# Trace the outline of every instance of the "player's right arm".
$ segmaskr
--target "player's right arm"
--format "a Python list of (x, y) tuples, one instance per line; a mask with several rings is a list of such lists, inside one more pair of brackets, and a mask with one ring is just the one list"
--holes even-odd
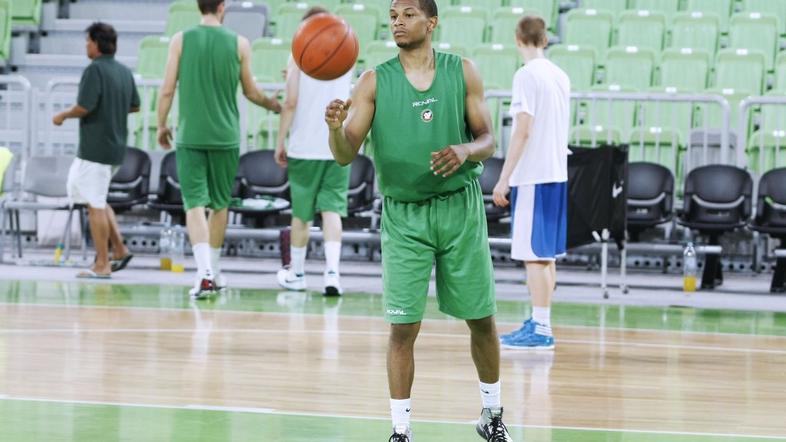
[(352, 93), (352, 97), (346, 102), (339, 100), (335, 100), (329, 104), (326, 110), (325, 119), (329, 129), (329, 143), (333, 156), (338, 163), (343, 166), (349, 165), (356, 157), (371, 128), (375, 112), (376, 78), (375, 71), (370, 70), (362, 74)]
[(246, 38), (238, 36), (238, 49), (240, 57), (241, 67), (241, 83), (244, 95), (247, 99), (261, 107), (277, 113), (281, 113), (281, 104), (274, 98), (270, 98), (258, 90), (251, 69), (251, 47), (249, 42)]
[(168, 116), (172, 106), (175, 94), (179, 71), (180, 59), (182, 52), (183, 32), (174, 35), (170, 43), (163, 83), (160, 89), (157, 113), (158, 116), (157, 137), (159, 145), (165, 149), (170, 149), (172, 136), (171, 132), (167, 125)]

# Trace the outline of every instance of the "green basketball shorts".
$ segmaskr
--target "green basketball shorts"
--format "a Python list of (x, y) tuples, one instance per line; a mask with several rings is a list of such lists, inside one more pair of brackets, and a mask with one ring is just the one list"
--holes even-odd
[(176, 155), (177, 169), (184, 205), (186, 211), (199, 207), (205, 207), (214, 210), (220, 210), (228, 208), (232, 200), (232, 194), (239, 163), (239, 149), (206, 150), (178, 147)]
[(347, 216), (347, 197), (350, 175), (350, 166), (342, 167), (333, 160), (309, 160), (288, 158), (288, 175), (290, 186), (293, 216), (307, 223), (313, 221), (316, 212), (334, 212), (343, 217)]
[(382, 228), (383, 295), (386, 320), (395, 324), (417, 323), (423, 319), (432, 270), (436, 265), (436, 279), (437, 299), (440, 311), (459, 319), (470, 320), (486, 318), (496, 313), (495, 287), (493, 269), (488, 240), (487, 224), (480, 186), (476, 180), (469, 185), (456, 192), (419, 202), (407, 203), (385, 198), (383, 205)]

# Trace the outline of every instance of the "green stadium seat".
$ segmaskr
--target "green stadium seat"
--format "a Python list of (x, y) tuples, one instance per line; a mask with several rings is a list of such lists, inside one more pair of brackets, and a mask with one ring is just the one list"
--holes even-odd
[(371, 69), (397, 56), (399, 52), (399, 48), (394, 41), (373, 41), (366, 45), (364, 53), (362, 55), (363, 65), (366, 70)]
[(571, 45), (554, 45), (549, 48), (547, 52), (548, 58), (567, 73), (571, 81), (571, 86), (573, 90), (580, 91), (588, 91), (595, 83), (595, 66), (596, 52), (594, 48)]
[(11, 17), (11, 8), (9, 2), (6, 0), (0, 0), (0, 64), (3, 64), (10, 56), (11, 28), (12, 28)]
[(580, 125), (572, 128), (569, 135), (569, 144), (573, 146), (586, 147), (598, 147), (603, 144), (618, 145), (622, 144), (622, 136), (619, 129), (600, 125), (593, 126)]
[(509, 6), (514, 7), (521, 8), (528, 12), (533, 12), (542, 17), (546, 23), (550, 32), (556, 32), (557, 28), (557, 23), (559, 15), (559, 0), (510, 0)]
[(606, 63), (606, 72), (605, 83), (618, 85), (636, 90), (644, 90), (649, 88), (652, 84), (656, 58), (655, 54), (652, 50), (633, 47), (614, 47), (608, 51)]
[(186, 30), (198, 25), (201, 20), (201, 14), (195, 1), (181, 1), (170, 4), (166, 28), (166, 35), (171, 36), (175, 34)]
[(301, 2), (283, 3), (279, 8), (275, 16), (275, 37), (285, 40), (291, 40), (302, 22), (302, 16), (311, 8), (309, 4)]
[[(677, 133), (679, 144), (683, 146), (687, 143), (692, 128), (693, 112), (694, 108), (692, 104), (687, 102), (649, 101), (642, 101), (638, 110), (638, 116), (637, 120), (640, 128), (648, 128), (657, 127), (666, 129)], [(695, 91), (687, 90), (681, 90), (675, 87), (653, 87), (648, 92), (673, 95), (678, 94), (695, 93)]]
[(629, 145), (628, 157), (630, 162), (638, 162), (643, 161), (656, 163), (664, 166), (675, 172), (678, 170), (678, 161), (679, 149), (682, 144), (679, 132), (668, 128), (654, 126), (650, 127), (640, 127), (634, 128), (627, 140)]
[(444, 11), (440, 11), (439, 41), (470, 47), (476, 46), (484, 41), (487, 24), (487, 12), (483, 9), (474, 8), (467, 6), (456, 6), (454, 7), (449, 7)]
[(445, 42), (434, 42), (432, 45), (433, 48), (438, 51), (457, 55), (465, 58), (470, 56), (470, 53), (466, 47)]
[(671, 28), (671, 40), (669, 46), (675, 48), (689, 48), (706, 51), (710, 54), (715, 54), (718, 48), (719, 37), (720, 33), (720, 21), (716, 14), (696, 11), (695, 12), (679, 13), (674, 17)]
[[(736, 131), (739, 123), (739, 106), (742, 100), (750, 96), (751, 92), (740, 91), (730, 88), (726, 88), (720, 89), (716, 88), (712, 88), (705, 91), (705, 94), (720, 95), (724, 97), (729, 103), (731, 111), (730, 130)], [(718, 129), (722, 128), (722, 111), (719, 105), (713, 104), (699, 104), (697, 107), (697, 112), (694, 117), (694, 126), (698, 128), (709, 128)]]
[(501, 8), (496, 10), (493, 15), (490, 42), (501, 44), (515, 44), (515, 34), (518, 23), (523, 16), (531, 12), (519, 7), (514, 7), (510, 8)]
[(720, 32), (727, 35), (729, 28), (729, 21), (733, 11), (733, 4), (735, 0), (687, 0), (686, 10), (690, 12), (698, 11), (707, 14), (715, 14), (719, 18)]
[(786, 52), (782, 52), (778, 57), (776, 61), (774, 86), (773, 90), (780, 92), (786, 92)]
[(711, 65), (711, 59), (708, 52), (686, 48), (682, 49), (667, 49), (662, 53), (658, 78), (656, 84), (665, 87), (671, 87), (690, 92), (699, 92), (706, 89)]
[(772, 15), (779, 18), (779, 34), (786, 36), (786, 2), (779, 0), (742, 0), (742, 10), (749, 13), (752, 12), (756, 12)]
[(624, 11), (628, 9), (628, 0), (582, 0), (581, 4), (583, 8), (593, 9), (606, 11), (611, 13), (617, 16)]
[(12, 24), (15, 26), (38, 26), (41, 20), (41, 0), (11, 0), (10, 5)]
[(664, 37), (666, 33), (666, 19), (665, 15), (659, 12), (654, 12), (646, 10), (640, 10), (636, 11), (623, 11), (619, 17), (618, 30), (618, 46), (630, 46), (651, 49), (657, 53), (662, 50), (664, 42)]
[(478, 68), (483, 79), (484, 83), (486, 89), (510, 89), (513, 81), (514, 74), (521, 65), (517, 47), (510, 45), (488, 44), (476, 47), (472, 54), (472, 59)]
[(749, 137), (746, 150), (748, 164), (748, 168), (756, 174), (763, 174), (770, 170), (777, 168), (786, 167), (786, 130), (770, 131), (759, 130), (755, 132)]
[(654, 12), (659, 12), (665, 15), (668, 22), (670, 22), (672, 17), (679, 11), (680, 0), (631, 0), (630, 5), (630, 9), (641, 10), (646, 10)]
[(380, 27), (379, 19), (380, 13), (377, 7), (371, 5), (361, 4), (347, 4), (339, 6), (336, 10), (336, 14), (344, 18), (353, 29), (361, 45), (361, 46), (377, 39)]
[(606, 52), (610, 45), (612, 35), (613, 23), (613, 17), (611, 12), (590, 9), (574, 9), (567, 13), (566, 21), (567, 25), (563, 43), (571, 45), (586, 46), (592, 47), (596, 50), (598, 58), (597, 59), (598, 64), (603, 65), (606, 58)]
[(291, 42), (277, 38), (264, 38), (253, 41), (252, 48), (252, 61), (251, 65), (252, 73), (258, 82), (283, 82), (282, 71), (286, 70), (291, 52)]
[(725, 49), (718, 52), (715, 64), (715, 79), (712, 86), (717, 89), (731, 89), (739, 93), (758, 95), (762, 94), (766, 69), (766, 62), (764, 54), (756, 51), (750, 51), (746, 49)]
[[(626, 141), (635, 124), (636, 112), (637, 104), (633, 101), (598, 99), (596, 100), (580, 100), (578, 107), (578, 121), (582, 126), (586, 126), (590, 128), (597, 128), (599, 126), (618, 133), (620, 141)], [(592, 88), (592, 92), (630, 93), (637, 92), (633, 89), (614, 84), (608, 85), (599, 85)], [(590, 133), (596, 130), (592, 129)]]
[(773, 69), (774, 61), (778, 46), (778, 18), (773, 15), (754, 12), (735, 14), (731, 19), (729, 36), (730, 36), (729, 48), (740, 49), (759, 50), (765, 55), (766, 67), (769, 72)]
[[(766, 132), (779, 131), (786, 131), (786, 106), (780, 105), (761, 105), (761, 119), (760, 128)], [(786, 93), (782, 92), (771, 92), (765, 95), (771, 97), (786, 98)]]
[[(468, 6), (481, 9), (485, 8), (492, 9), (503, 7), (504, 0), (457, 0), (453, 2), (453, 5), (462, 6)], [(439, 4), (441, 2), (438, 2), (438, 6), (443, 6)]]
[(136, 72), (144, 79), (163, 79), (167, 60), (170, 41), (170, 37), (164, 36), (146, 36), (140, 43)]

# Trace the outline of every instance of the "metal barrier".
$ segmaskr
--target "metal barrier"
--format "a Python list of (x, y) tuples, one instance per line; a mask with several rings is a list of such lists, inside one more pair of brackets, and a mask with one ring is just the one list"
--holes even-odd
[[(765, 96), (763, 97), (748, 97), (740, 102), (737, 126), (737, 130), (740, 141), (740, 158), (738, 165), (746, 168), (759, 175), (774, 167), (786, 167), (786, 96)], [(757, 116), (753, 114), (757, 111)], [(752, 160), (753, 164), (747, 160)]]
[(21, 164), (25, 164), (29, 154), (29, 148), (31, 144), (32, 104), (32, 88), (30, 83), (26, 78), (16, 75), (0, 75), (0, 146), (7, 147), (16, 155), (21, 155)]
[[(647, 158), (646, 145), (651, 143), (655, 149), (654, 161), (669, 167), (677, 174), (680, 170), (683, 175), (698, 166), (717, 162), (710, 156), (711, 136), (716, 131), (719, 135), (720, 163), (738, 163), (740, 158), (731, 156), (730, 130), (732, 126), (731, 117), (731, 107), (726, 99), (719, 95), (683, 94), (664, 92), (652, 93), (604, 92), (575, 92), (570, 95), (574, 122), (570, 139), (573, 144), (596, 146), (604, 142), (608, 144), (616, 143), (629, 144), (632, 157)], [(491, 90), (485, 96), (490, 103), (497, 101), (491, 108), (495, 110), (496, 134), (504, 157), (506, 151), (508, 134), (505, 125), (501, 123), (504, 119), (505, 106), (501, 103), (511, 100), (511, 91)], [(678, 112), (669, 112), (669, 121), (663, 121), (661, 107), (665, 103), (681, 103), (687, 106), (689, 135), (681, 137), (679, 129), (687, 123), (679, 120)], [(713, 127), (709, 120), (709, 111), (697, 112), (698, 105), (716, 106), (721, 110), (720, 127)], [(617, 128), (619, 106), (627, 104), (629, 127)], [(685, 167), (679, 167), (678, 159), (679, 151), (679, 146), (685, 146)], [(697, 162), (691, 150), (698, 145), (702, 147), (701, 157)], [(672, 153), (671, 158), (665, 158), (661, 151), (664, 146), (670, 146)], [(690, 138), (695, 133), (702, 138), (696, 143)], [(619, 131), (631, 130), (631, 134), (624, 134)], [(643, 103), (652, 103), (651, 109)], [(581, 129), (585, 129), (589, 134), (583, 134)], [(654, 116), (647, 115), (649, 109)]]
[[(61, 127), (52, 126), (51, 119), (55, 114), (71, 107), (76, 101), (79, 78), (56, 78), (48, 82), (46, 89), (41, 96), (41, 100), (36, 117), (42, 121), (37, 121), (42, 130), (40, 135), (41, 141), (34, 146), (40, 154), (63, 155), (74, 154), (78, 145), (78, 122), (74, 120), (68, 121)], [(149, 151), (159, 149), (156, 138), (157, 112), (157, 95), (163, 81), (137, 79), (136, 83), (140, 97), (140, 113), (129, 114), (128, 135), (127, 144)], [(278, 120), (274, 114), (251, 103), (240, 92), (238, 99), (238, 110), (240, 115), (241, 139), (240, 147), (241, 153), (258, 148), (271, 149), (275, 148), (275, 135), (278, 129)], [(178, 115), (178, 100), (175, 96), (169, 117), (170, 127), (176, 137)], [(283, 84), (257, 84), (259, 88), (268, 94), (285, 89)], [(260, 141), (261, 135), (267, 136), (265, 142)]]

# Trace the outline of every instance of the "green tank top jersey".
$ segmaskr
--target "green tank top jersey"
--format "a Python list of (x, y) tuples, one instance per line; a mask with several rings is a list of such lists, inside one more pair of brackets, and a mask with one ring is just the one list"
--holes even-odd
[(178, 82), (179, 112), (179, 121), (177, 131), (177, 147), (211, 150), (239, 148), (240, 138), (239, 115), (237, 101), (237, 96), (240, 79), (240, 64), (236, 34), (222, 27), (198, 26), (184, 32)]
[(431, 153), (441, 150), (448, 146), (467, 143), (473, 139), (466, 121), (465, 107), (466, 87), (461, 56), (435, 52), (435, 76), (429, 90), (420, 91), (413, 87), (407, 78), (398, 56), (376, 67), (376, 107), (371, 134), (374, 145), (374, 158), (381, 194), (398, 201), (409, 202), (420, 201), (459, 190), (465, 187), (482, 173), (483, 167), (481, 163), (467, 162), (451, 177), (435, 176), (430, 169)]

